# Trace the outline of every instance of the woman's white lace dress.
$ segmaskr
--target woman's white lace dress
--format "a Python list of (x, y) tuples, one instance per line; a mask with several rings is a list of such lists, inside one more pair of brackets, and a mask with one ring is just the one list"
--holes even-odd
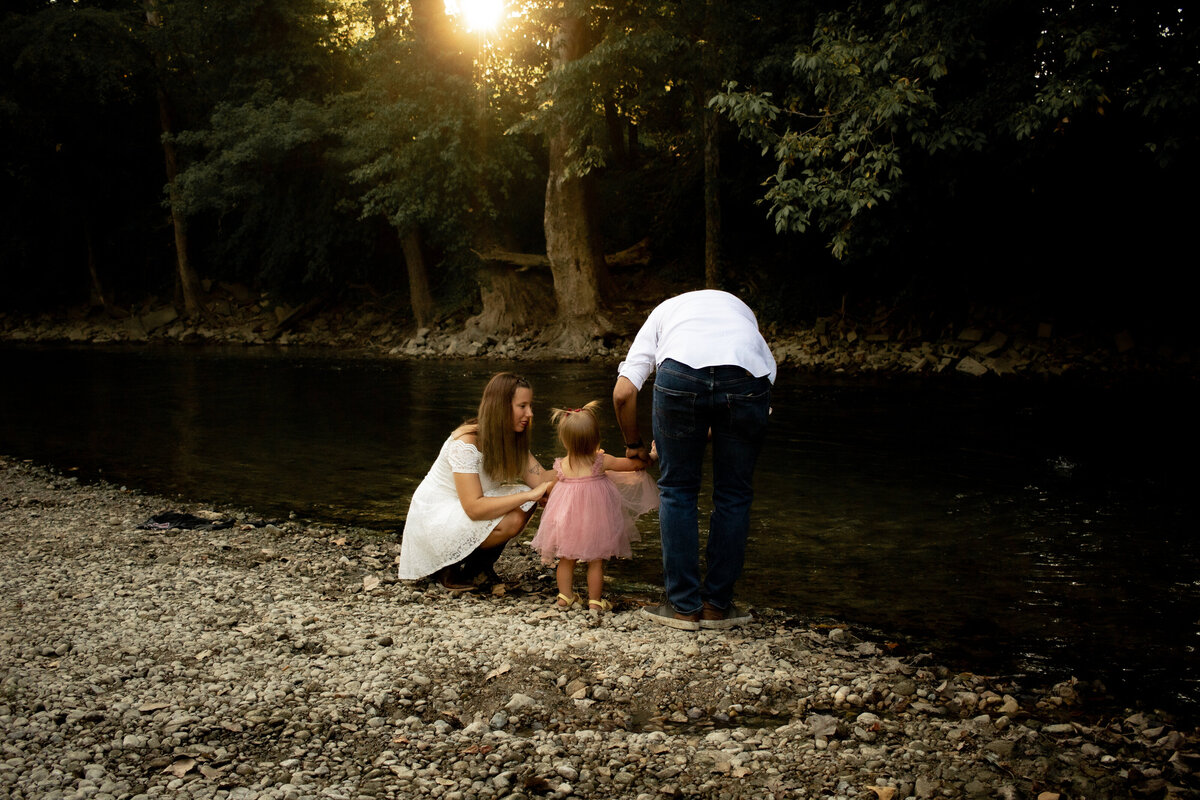
[[(502, 496), (529, 490), (525, 484), (500, 484), (482, 471), (482, 453), (472, 444), (450, 438), (444, 443), (435, 462), (413, 495), (405, 522), (398, 568), (398, 578), (408, 580), (425, 577), (464, 558), (479, 546), (500, 521), (500, 517), (489, 520), (471, 520), (463, 510), (454, 481), (454, 473), (478, 474), (484, 495), (490, 497)], [(522, 509), (529, 510), (533, 505), (533, 501), (522, 504)]]

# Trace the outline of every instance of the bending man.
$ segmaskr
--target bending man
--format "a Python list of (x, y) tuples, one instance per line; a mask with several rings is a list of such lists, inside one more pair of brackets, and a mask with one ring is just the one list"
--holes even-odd
[[(753, 472), (764, 441), (770, 406), (770, 394), (778, 368), (750, 307), (736, 297), (723, 291), (700, 290), (667, 299), (650, 313), (621, 365), (613, 396), (617, 419), (625, 439), (626, 458), (648, 458), (648, 448), (638, 431), (637, 394), (651, 373), (655, 373), (653, 404), (653, 434), (660, 459), (660, 519), (666, 603), (642, 611), (658, 623), (680, 629), (727, 628), (749, 621), (750, 616), (733, 603), (734, 585), (742, 570), (753, 494)], [(704, 454), (710, 435), (713, 446), (713, 503), (706, 553), (707, 572), (701, 581), (699, 558), (698, 500)]]

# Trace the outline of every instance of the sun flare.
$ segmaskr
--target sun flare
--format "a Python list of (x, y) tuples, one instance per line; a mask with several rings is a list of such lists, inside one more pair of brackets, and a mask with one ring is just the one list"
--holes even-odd
[(445, 0), (446, 12), (453, 16), (459, 16), (468, 30), (473, 31), (483, 31), (494, 30), (499, 24), (505, 11), (505, 0)]

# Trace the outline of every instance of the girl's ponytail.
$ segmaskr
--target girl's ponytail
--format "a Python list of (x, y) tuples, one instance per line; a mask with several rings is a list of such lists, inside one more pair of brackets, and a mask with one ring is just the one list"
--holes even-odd
[(555, 408), (551, 412), (551, 421), (556, 427), (560, 440), (569, 454), (591, 455), (599, 446), (599, 423), (597, 411), (601, 405), (600, 401), (592, 400), (582, 407), (569, 409)]

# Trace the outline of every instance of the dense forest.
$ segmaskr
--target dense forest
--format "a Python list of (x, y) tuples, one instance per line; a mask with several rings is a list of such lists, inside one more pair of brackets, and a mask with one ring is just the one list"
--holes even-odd
[[(181, 314), (204, 315), (209, 282), (239, 283), (301, 302), (367, 291), (398, 296), (414, 325), (428, 324), (447, 309), (494, 298), (500, 327), (531, 315), (554, 321), (556, 336), (596, 337), (621, 294), (615, 271), (636, 262), (683, 285), (725, 287), (751, 296), (769, 319), (801, 320), (850, 299), (869, 297), (950, 314), (980, 305), (1066, 320), (1171, 325), (1190, 310), (1182, 288), (1197, 162), (1200, 43), (1194, 17), (1177, 3), (986, 0), (977, 3), (798, 0), (512, 0), (503, 8), (463, 0), (9, 0), (0, 29), (0, 180), (8, 212), (0, 239), (0, 309), (37, 311), (87, 302), (112, 314), (150, 294), (174, 299)], [(546, 296), (525, 290), (529, 272), (545, 275)]]

